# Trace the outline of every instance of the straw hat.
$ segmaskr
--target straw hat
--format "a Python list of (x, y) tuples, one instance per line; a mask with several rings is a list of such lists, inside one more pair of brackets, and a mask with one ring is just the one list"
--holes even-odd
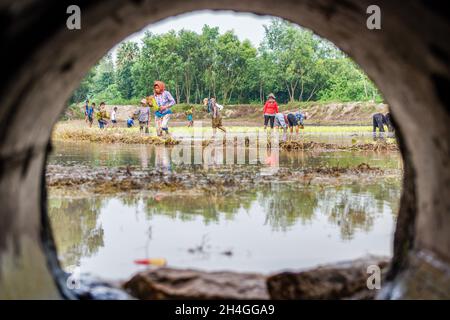
[(272, 93), (271, 92), (268, 96), (268, 98), (272, 98), (275, 99), (275, 95)]
[(142, 104), (147, 104), (147, 102), (146, 98), (144, 98), (140, 101), (141, 103)]

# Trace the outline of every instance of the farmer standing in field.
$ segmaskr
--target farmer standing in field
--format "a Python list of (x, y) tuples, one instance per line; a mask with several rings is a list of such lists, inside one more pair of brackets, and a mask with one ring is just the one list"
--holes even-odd
[(216, 98), (212, 96), (211, 101), (211, 108), (212, 122), (213, 134), (215, 137), (216, 133), (216, 129), (219, 129), (225, 133), (226, 133), (226, 129), (223, 127), (222, 122), (222, 118), (220, 112), (220, 111), (223, 107), (216, 102)]
[(115, 107), (114, 107), (112, 112), (111, 113), (111, 119), (112, 127), (116, 127), (117, 125), (117, 109), (119, 108)]
[(137, 110), (136, 115), (138, 119), (140, 131), (142, 133), (145, 129), (145, 133), (149, 134), (149, 129), (150, 111), (151, 113), (150, 108), (147, 103), (147, 99), (143, 98), (141, 101), (140, 108)]
[(212, 121), (213, 137), (215, 137), (216, 133), (216, 129), (219, 129), (225, 133), (226, 133), (226, 129), (223, 127), (222, 122), (222, 118), (220, 114), (220, 110), (224, 107), (217, 103), (215, 97), (211, 97), (210, 99), (206, 98), (203, 101), (205, 106), (207, 106), (207, 111), (212, 114), (211, 115)]
[(107, 126), (109, 117), (107, 112), (106, 110), (106, 106), (105, 102), (101, 102), (99, 107), (99, 111), (96, 113), (96, 117), (98, 121), (100, 130), (101, 129), (103, 129)]
[(275, 118), (275, 114), (279, 112), (279, 108), (276, 102), (275, 97), (273, 93), (268, 94), (268, 99), (265, 104), (263, 109), (264, 119), (264, 129), (265, 131), (270, 120), (270, 126), (273, 130)]
[(85, 122), (88, 123), (88, 109), (90, 108), (89, 103), (89, 99), (86, 99), (85, 104), (85, 113), (84, 111), (85, 117)]
[(168, 123), (170, 119), (172, 113), (171, 108), (175, 103), (175, 101), (169, 91), (165, 90), (165, 84), (161, 81), (155, 81), (153, 86), (154, 90), (154, 98), (159, 108), (155, 113), (155, 119), (157, 134), (158, 136), (162, 136), (163, 131), (167, 135), (169, 135), (168, 127)]
[(188, 127), (192, 127), (193, 125), (193, 119), (194, 107), (192, 107), (187, 110), (186, 111), (185, 113), (187, 117), (188, 123)]
[(89, 125), (89, 127), (92, 127), (94, 112), (94, 111), (96, 104), (93, 102), (88, 108), (86, 112), (87, 112), (87, 118)]

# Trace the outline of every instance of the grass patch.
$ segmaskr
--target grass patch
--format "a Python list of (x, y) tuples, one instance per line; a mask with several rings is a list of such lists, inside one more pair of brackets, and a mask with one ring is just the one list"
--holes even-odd
[[(287, 150), (350, 150), (395, 151), (399, 149), (394, 139), (390, 139), (373, 142), (366, 140), (371, 139), (371, 126), (308, 126), (299, 134), (288, 135), (287, 141), (280, 141), (280, 148)], [(102, 143), (145, 144), (164, 145), (175, 145), (181, 143), (176, 137), (187, 137), (194, 136), (194, 130), (198, 130), (195, 135), (203, 135), (203, 139), (207, 146), (213, 130), (209, 127), (196, 128), (180, 127), (174, 127), (170, 129), (171, 134), (176, 138), (169, 137), (165, 138), (157, 137), (154, 128), (150, 128), (150, 134), (144, 134), (140, 132), (138, 127), (128, 128), (123, 127), (100, 129), (96, 127), (88, 128), (84, 122), (72, 122), (68, 121), (58, 123), (53, 130), (52, 137), (53, 140), (67, 141), (84, 141)], [(236, 126), (227, 127), (228, 134), (240, 133), (245, 134), (259, 134), (260, 137), (267, 133), (260, 127)], [(334, 143), (326, 143), (315, 141), (315, 137), (322, 135), (326, 136), (342, 136), (349, 139), (350, 144), (346, 145), (341, 145)], [(362, 137), (362, 139), (353, 137), (353, 135)]]
[(98, 128), (86, 128), (64, 125), (57, 125), (53, 131), (52, 136), (52, 140), (75, 141), (85, 141), (103, 143), (113, 143), (136, 144), (174, 145), (178, 144), (180, 142), (170, 137), (166, 138), (158, 137), (154, 135), (149, 135), (140, 133), (138, 128), (110, 128), (102, 130)]

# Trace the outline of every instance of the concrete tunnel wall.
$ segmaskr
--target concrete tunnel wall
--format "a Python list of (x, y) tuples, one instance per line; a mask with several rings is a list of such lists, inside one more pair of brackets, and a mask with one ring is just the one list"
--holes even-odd
[[(45, 160), (52, 127), (65, 107), (65, 101), (89, 69), (113, 46), (127, 36), (150, 23), (175, 15), (200, 9), (226, 9), (278, 16), (308, 28), (333, 42), (352, 57), (374, 81), (388, 102), (397, 125), (405, 167), (404, 187), (394, 242), (394, 256), (391, 269), (379, 298), (450, 298), (450, 169), (449, 161), (450, 69), (449, 14), (438, 1), (414, 1), (406, 2), (354, 0), (278, 0), (222, 1), (218, 0), (170, 1), (137, 0), (131, 1), (120, 0), (78, 1), (81, 11), (81, 30), (67, 30), (66, 25), (66, 8), (76, 2), (68, 1), (21, 1), (5, 0), (0, 3), (0, 40), (3, 45), (0, 55), (2, 81), (0, 90), (0, 298), (71, 298), (70, 294), (60, 282), (61, 274), (47, 220), (44, 176)], [(370, 30), (366, 28), (366, 8), (372, 4), (380, 5), (382, 17), (382, 30)]]

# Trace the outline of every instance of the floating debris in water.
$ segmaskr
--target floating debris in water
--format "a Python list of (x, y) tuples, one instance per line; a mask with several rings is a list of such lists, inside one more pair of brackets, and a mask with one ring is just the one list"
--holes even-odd
[(166, 266), (167, 264), (167, 260), (163, 258), (153, 258), (149, 259), (140, 259), (134, 260), (134, 262), (135, 264), (153, 266)]

